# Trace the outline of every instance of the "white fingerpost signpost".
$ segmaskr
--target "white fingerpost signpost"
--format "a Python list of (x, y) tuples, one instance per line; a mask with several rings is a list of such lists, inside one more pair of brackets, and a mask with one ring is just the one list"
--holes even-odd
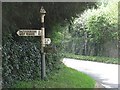
[(17, 34), (20, 36), (41, 36), (41, 30), (21, 30), (17, 31)]
[(45, 55), (44, 48), (46, 44), (50, 44), (51, 43), (51, 39), (49, 38), (45, 38), (45, 32), (44, 23), (44, 19), (46, 12), (42, 6), (40, 10), (41, 18), (41, 30), (33, 30), (27, 29), (29, 30), (23, 29), (19, 29), (21, 30), (17, 31), (18, 36), (41, 36), (41, 79), (43, 79), (43, 81), (46, 77), (46, 70), (45, 59)]

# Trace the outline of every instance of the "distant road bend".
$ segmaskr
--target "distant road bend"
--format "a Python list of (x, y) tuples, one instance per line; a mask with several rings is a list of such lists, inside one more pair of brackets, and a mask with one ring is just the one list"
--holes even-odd
[(108, 64), (96, 62), (88, 61), (77, 60), (73, 59), (65, 58), (63, 59), (63, 63), (67, 66), (77, 70), (85, 73), (89, 75), (104, 86), (106, 88), (118, 88), (119, 84), (118, 86), (118, 65), (114, 64)]

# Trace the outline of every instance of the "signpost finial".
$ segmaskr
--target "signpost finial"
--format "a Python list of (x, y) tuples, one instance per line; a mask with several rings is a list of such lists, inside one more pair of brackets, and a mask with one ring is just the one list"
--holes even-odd
[(46, 12), (43, 6), (41, 6), (40, 12), (41, 14), (45, 14)]

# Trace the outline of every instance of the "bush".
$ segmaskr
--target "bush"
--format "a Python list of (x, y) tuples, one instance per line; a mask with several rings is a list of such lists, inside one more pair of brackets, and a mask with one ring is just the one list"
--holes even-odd
[[(40, 49), (39, 47), (40, 43), (35, 43), (23, 40), (23, 42), (22, 43), (14, 41), (11, 36), (11, 38), (6, 40), (7, 44), (6, 42), (3, 46), (2, 58), (3, 62), (2, 61), (3, 73), (3, 87), (8, 87), (15, 83), (15, 81), (19, 81), (17, 80), (24, 81), (31, 80), (35, 79), (40, 78), (41, 72), (41, 58)], [(53, 52), (48, 52), (46, 55), (46, 67), (47, 65), (46, 70), (48, 75), (51, 71), (56, 70), (60, 68), (60, 62), (61, 54), (60, 56), (59, 52), (55, 51)]]
[(38, 63), (38, 60), (40, 60), (40, 53), (38, 49), (36, 48), (35, 44), (34, 44), (30, 42), (25, 42), (21, 44), (19, 43), (15, 43), (13, 40), (12, 42), (8, 41), (3, 47), (3, 82), (5, 85), (9, 85), (13, 82), (15, 81), (13, 80), (20, 80), (33, 79), (38, 76), (39, 76), (39, 74), (38, 70), (39, 70), (40, 63)]

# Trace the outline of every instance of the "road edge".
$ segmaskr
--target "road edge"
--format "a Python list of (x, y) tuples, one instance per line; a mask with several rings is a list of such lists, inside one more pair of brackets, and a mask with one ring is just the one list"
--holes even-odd
[(102, 84), (97, 81), (96, 80), (95, 87), (96, 88), (105, 88)]

